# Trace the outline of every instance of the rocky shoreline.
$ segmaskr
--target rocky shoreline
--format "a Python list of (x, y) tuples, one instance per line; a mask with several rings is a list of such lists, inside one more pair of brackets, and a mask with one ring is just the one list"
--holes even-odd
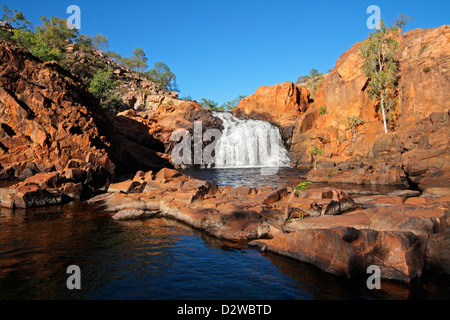
[[(72, 159), (63, 170), (37, 174), (6, 188), (0, 188), (0, 206), (11, 209), (47, 206), (82, 199), (102, 211), (108, 212), (113, 220), (125, 220), (159, 218), (174, 219), (219, 239), (243, 243), (309, 263), (328, 273), (350, 278), (366, 274), (367, 266), (376, 265), (380, 267), (382, 278), (402, 281), (408, 283), (417, 278), (426, 270), (439, 274), (450, 274), (450, 224), (448, 218), (450, 211), (450, 195), (431, 194), (413, 190), (397, 190), (382, 194), (360, 191), (350, 185), (345, 191), (332, 187), (318, 187), (314, 185), (292, 198), (292, 187), (220, 187), (211, 181), (197, 179), (186, 175), (175, 169), (164, 168), (158, 171), (137, 172), (133, 179), (112, 183), (110, 173), (103, 167)], [(286, 211), (289, 217), (285, 222)]]
[[(331, 187), (311, 188), (291, 198), (292, 188), (277, 188), (268, 186), (259, 188), (239, 187), (219, 187), (213, 182), (193, 178), (173, 169), (162, 169), (156, 173), (139, 171), (133, 179), (101, 186), (100, 179), (96, 183), (98, 195), (86, 200), (99, 209), (109, 212), (114, 220), (165, 218), (177, 220), (217, 238), (237, 242), (244, 242), (262, 249), (312, 264), (326, 272), (350, 278), (365, 274), (368, 265), (376, 265), (380, 267), (382, 278), (408, 282), (420, 276), (425, 269), (440, 274), (450, 274), (450, 232), (448, 218), (450, 211), (450, 196), (431, 198), (412, 190), (401, 190), (385, 195), (366, 196), (354, 194), (350, 196), (341, 190)], [(64, 172), (39, 175), (6, 189), (0, 189), (1, 206), (11, 207), (12, 202), (18, 207), (54, 204), (69, 196), (67, 191), (76, 185), (74, 171), (83, 176), (83, 164), (78, 163), (78, 171), (68, 167)], [(285, 223), (284, 216), (287, 205), (289, 209), (289, 218)], [(92, 186), (84, 186), (93, 192)]]

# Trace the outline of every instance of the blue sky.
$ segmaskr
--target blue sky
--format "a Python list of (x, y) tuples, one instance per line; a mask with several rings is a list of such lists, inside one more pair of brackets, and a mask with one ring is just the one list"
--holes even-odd
[(296, 81), (297, 77), (308, 73), (313, 67), (324, 72), (334, 67), (337, 58), (355, 43), (366, 38), (370, 31), (365, 24), (370, 15), (366, 13), (367, 6), (374, 4), (380, 6), (382, 18), (388, 23), (401, 13), (415, 18), (409, 25), (409, 29), (422, 28), (432, 28), (450, 23), (450, 1), (444, 0), (426, 1), (411, 0), (407, 1), (353, 0), (334, 1), (320, 0), (313, 1), (299, 0), (274, 1), (262, 0), (168, 0), (164, 1), (148, 0), (109, 1), (91, 0), (58, 0), (48, 1), (24, 0), (16, 1), (0, 0), (0, 4), (22, 11), (35, 24), (39, 24), (41, 15), (68, 18), (66, 10), (69, 5), (78, 5), (81, 10), (81, 32), (90, 35), (101, 33), (109, 39), (110, 49), (129, 57), (133, 48), (142, 47), (146, 53), (151, 67), (157, 61), (164, 61), (176, 75), (181, 97), (188, 95), (197, 100), (202, 98), (213, 99), (220, 104), (233, 99), (239, 95), (248, 95), (254, 93), (258, 87), (272, 85), (286, 81)]

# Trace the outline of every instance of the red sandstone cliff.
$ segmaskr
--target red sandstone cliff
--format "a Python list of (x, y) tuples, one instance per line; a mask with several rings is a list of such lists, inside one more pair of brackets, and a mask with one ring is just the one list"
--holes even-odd
[[(20, 177), (24, 178), (39, 172), (63, 169), (70, 159), (77, 159), (103, 166), (111, 173), (120, 172), (132, 172), (142, 168), (153, 169), (171, 165), (168, 161), (159, 157), (157, 151), (165, 152), (158, 141), (149, 135), (142, 133), (140, 142), (124, 135), (125, 129), (117, 126), (117, 121), (100, 108), (98, 102), (85, 88), (79, 79), (52, 62), (44, 63), (26, 51), (8, 42), (0, 42), (0, 178)], [(126, 124), (132, 127), (135, 123)]]
[[(317, 181), (348, 182), (366, 184), (377, 184), (418, 185), (423, 189), (435, 186), (449, 188), (450, 174), (450, 149), (449, 145), (450, 127), (450, 26), (446, 25), (433, 29), (417, 29), (398, 36), (399, 46), (397, 57), (399, 62), (397, 119), (393, 130), (387, 134), (383, 133), (381, 121), (367, 92), (366, 86), (368, 79), (362, 71), (363, 59), (360, 54), (360, 43), (356, 43), (338, 59), (335, 66), (315, 92), (315, 100), (308, 104), (304, 91), (290, 82), (270, 87), (262, 87), (254, 94), (243, 100), (233, 112), (237, 116), (260, 119), (272, 122), (282, 129), (287, 123), (295, 126), (292, 135), (288, 136), (292, 165), (301, 168), (311, 168), (312, 162), (310, 151), (314, 147), (323, 148), (323, 154), (318, 159), (318, 170), (310, 171), (309, 180)], [(360, 126), (355, 136), (347, 126), (347, 117), (354, 116), (364, 118), (364, 125)]]
[(231, 111), (233, 115), (237, 117), (257, 119), (269, 122), (276, 126), (280, 129), (285, 141), (292, 135), (293, 129), (299, 117), (307, 110), (309, 103), (308, 98), (309, 94), (308, 90), (297, 85), (291, 82), (284, 83), (268, 87), (266, 86), (259, 87), (254, 94), (242, 99), (237, 107)]

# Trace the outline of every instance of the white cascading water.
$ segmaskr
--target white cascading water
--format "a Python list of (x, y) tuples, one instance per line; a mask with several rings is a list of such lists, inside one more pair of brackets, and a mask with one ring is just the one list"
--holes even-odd
[(223, 123), (223, 129), (221, 138), (219, 139), (215, 148), (215, 168), (228, 168), (232, 167), (236, 168), (251, 167), (290, 167), (289, 151), (284, 147), (279, 130), (268, 122), (250, 119), (239, 119), (227, 112), (213, 112), (213, 116), (221, 119)]

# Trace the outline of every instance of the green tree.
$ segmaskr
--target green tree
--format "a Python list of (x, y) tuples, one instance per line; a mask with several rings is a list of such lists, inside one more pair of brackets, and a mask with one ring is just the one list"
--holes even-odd
[(180, 100), (189, 101), (194, 101), (194, 99), (189, 95), (186, 96), (182, 97), (181, 96)]
[(107, 38), (101, 34), (97, 34), (93, 39), (92, 42), (94, 47), (99, 50), (104, 51), (108, 48), (109, 48), (109, 42)]
[(176, 81), (176, 76), (165, 63), (161, 62), (156, 62), (151, 70), (145, 72), (145, 74), (148, 78), (154, 82), (160, 87), (167, 90), (172, 91), (179, 91)]
[(3, 13), (0, 19), (4, 27), (0, 29), (0, 40), (14, 41), (12, 37), (14, 33), (14, 29), (31, 29), (31, 24), (25, 17), (22, 12), (17, 12), (17, 10), (11, 10), (4, 4), (1, 9)]
[(3, 14), (0, 20), (4, 21), (10, 25), (14, 28), (27, 29), (31, 29), (32, 25), (30, 21), (25, 17), (21, 11), (17, 11), (16, 9), (11, 10), (5, 5), (3, 5), (2, 8)]
[(218, 107), (218, 103), (212, 100), (208, 99), (202, 98), (199, 103), (203, 108), (208, 109), (212, 111), (225, 111), (221, 108), (223, 107)]
[(402, 14), (401, 14), (395, 19), (397, 20), (393, 21), (395, 23), (395, 27), (400, 28), (402, 32), (404, 32), (408, 23), (414, 20), (414, 19), (412, 16), (411, 18), (406, 15)]
[(381, 20), (381, 29), (376, 29), (370, 33), (369, 38), (361, 44), (361, 54), (364, 59), (364, 64), (362, 68), (364, 72), (369, 79), (368, 82), (369, 94), (371, 98), (380, 107), (385, 133), (389, 132), (388, 131), (387, 123), (388, 119), (388, 115), (395, 106), (396, 102), (395, 96), (397, 80), (396, 74), (398, 69), (398, 63), (394, 56), (399, 43), (393, 37), (397, 29), (396, 27), (388, 26)]
[(132, 54), (131, 58), (128, 58), (128, 66), (129, 66), (134, 70), (140, 72), (144, 72), (148, 67), (147, 63), (148, 59), (143, 49), (141, 48), (137, 48), (132, 51)]
[(230, 101), (228, 101), (222, 104), (220, 107), (223, 111), (228, 111), (234, 109), (238, 105), (240, 101), (246, 97), (247, 96), (241, 95), (240, 95), (234, 99)]
[(45, 61), (54, 60), (61, 61), (66, 52), (67, 45), (75, 41), (79, 36), (77, 29), (72, 30), (67, 27), (66, 20), (60, 19), (53, 16), (48, 20), (45, 16), (41, 16), (42, 25), (35, 27), (36, 31), (23, 27), (14, 29), (14, 32), (11, 38), (16, 44), (29, 50), (34, 55)]
[(45, 43), (53, 50), (57, 50), (61, 52), (65, 52), (68, 44), (75, 41), (79, 35), (77, 29), (71, 29), (67, 27), (67, 20), (58, 18), (51, 16), (49, 20), (44, 16), (41, 17), (42, 22), (42, 26), (36, 26), (36, 34), (39, 40)]
[(125, 66), (123, 60), (124, 58), (119, 54), (113, 51), (109, 50), (104, 53), (110, 58), (110, 59), (119, 64), (123, 66)]

